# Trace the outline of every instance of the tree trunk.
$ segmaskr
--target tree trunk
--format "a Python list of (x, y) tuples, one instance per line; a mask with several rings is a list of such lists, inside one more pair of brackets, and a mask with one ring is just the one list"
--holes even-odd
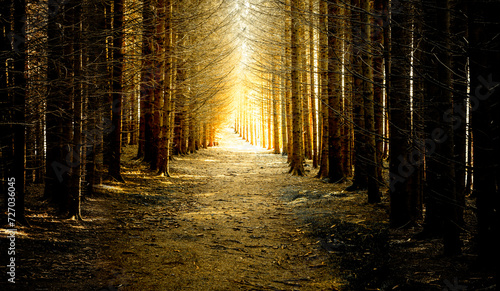
[(152, 61), (155, 72), (153, 78), (153, 89), (154, 99), (152, 105), (152, 129), (151, 144), (152, 142), (150, 157), (148, 161), (150, 166), (150, 170), (154, 171), (158, 170), (158, 162), (161, 158), (159, 156), (163, 146), (163, 141), (161, 140), (163, 123), (164, 108), (165, 90), (165, 40), (165, 0), (157, 0), (155, 3), (156, 8), (154, 22), (155, 31), (153, 43), (153, 55), (154, 59)]
[(291, 163), (293, 152), (293, 126), (292, 99), (292, 84), (291, 80), (292, 64), (291, 65), (292, 57), (292, 20), (294, 16), (291, 10), (291, 0), (285, 0), (286, 13), (285, 24), (285, 84), (284, 88), (285, 92), (286, 119), (287, 131), (287, 155), (287, 160), (290, 165)]
[[(469, 174), (466, 167), (467, 159), (467, 138), (469, 134), (469, 126), (467, 123), (467, 103), (468, 71), (468, 57), (465, 52), (462, 53), (454, 53), (452, 61), (453, 71), (455, 77), (453, 81), (453, 112), (449, 112), (448, 116), (453, 119), (454, 140), (455, 168), (455, 173), (457, 197), (460, 207), (457, 209), (459, 213), (459, 219), (463, 217), (463, 213), (466, 206), (465, 202), (465, 198), (470, 192), (466, 187), (466, 175)], [(468, 39), (467, 26), (466, 5), (464, 0), (454, 0), (453, 14), (451, 20), (452, 37), (453, 51), (460, 52), (469, 46), (466, 41)], [(460, 225), (464, 225), (464, 221), (460, 221)]]
[(71, 155), (72, 153), (71, 161), (72, 163), (70, 187), (67, 201), (68, 215), (70, 219), (82, 220), (81, 213), (81, 195), (82, 165), (85, 161), (82, 152), (83, 147), (82, 132), (82, 96), (82, 87), (83, 83), (81, 62), (82, 54), (82, 42), (80, 26), (82, 19), (82, 4), (76, 3), (71, 9), (71, 15), (74, 20), (75, 25), (73, 25), (72, 30), (74, 47), (73, 50), (75, 56), (73, 62), (74, 80), (73, 82), (75, 87), (74, 91), (73, 108), (73, 137)]
[[(305, 24), (303, 23), (301, 25), (300, 52), (299, 54), (301, 57), (300, 65), (301, 87), (300, 91), (301, 95), (303, 127), (303, 141), (304, 149), (303, 147), (304, 155), (305, 159), (312, 159), (312, 143), (310, 119), (310, 93), (308, 93), (308, 75), (312, 74), (312, 72), (308, 72), (307, 59), (307, 44), (309, 44), (301, 39), (306, 39), (310, 36), (306, 34), (307, 30), (304, 28)], [(305, 7), (304, 2), (307, 0), (301, 0), (302, 9), (303, 11)], [(301, 20), (303, 22), (306, 20)]]
[(453, 123), (449, 120), (443, 119), (443, 113), (452, 109), (452, 94), (451, 89), (452, 85), (450, 43), (449, 37), (450, 29), (450, 14), (449, 0), (440, 0), (429, 2), (423, 1), (424, 22), (427, 28), (425, 50), (428, 54), (424, 59), (425, 96), (427, 97), (427, 114), (425, 130), (429, 144), (435, 146), (426, 149), (426, 163), (427, 167), (426, 180), (426, 213), (424, 225), (424, 233), (431, 234), (435, 232), (444, 235), (444, 252), (449, 255), (458, 254), (461, 250), (458, 225), (458, 214), (454, 164), (450, 162), (454, 157), (453, 132)]
[(412, 213), (410, 199), (409, 178), (412, 174), (414, 168), (408, 168), (408, 164), (407, 157), (410, 152), (409, 138), (411, 129), (410, 118), (410, 51), (409, 51), (411, 35), (409, 30), (410, 22), (407, 18), (408, 7), (399, 4), (398, 8), (405, 9), (391, 12), (391, 28), (390, 57), (390, 69), (387, 75), (389, 76), (387, 85), (388, 103), (389, 131), (389, 147), (390, 151), (389, 160), (389, 178), (390, 210), (390, 222), (393, 227), (400, 227), (416, 220), (411, 214)]
[(266, 96), (267, 88), (264, 87), (265, 81), (265, 76), (261, 76), (262, 81), (261, 88), (261, 99), (260, 104), (261, 114), (260, 119), (261, 143), (263, 148), (266, 148), (266, 100)]
[(267, 149), (269, 150), (273, 149), (274, 145), (273, 140), (273, 135), (274, 137), (273, 130), (272, 122), (273, 116), (273, 102), (274, 98), (273, 93), (273, 83), (272, 85), (273, 77), (271, 73), (269, 77), (270, 78), (269, 83), (267, 103), (267, 127), (268, 145)]
[(165, 14), (163, 18), (160, 18), (165, 26), (163, 30), (164, 36), (166, 40), (166, 51), (163, 59), (164, 75), (164, 79), (162, 91), (164, 91), (163, 113), (163, 117), (162, 124), (157, 166), (158, 164), (158, 172), (160, 175), (170, 177), (169, 170), (169, 159), (170, 153), (169, 153), (171, 133), (172, 115), (172, 83), (174, 79), (174, 67), (172, 63), (173, 59), (172, 55), (173, 39), (173, 34), (171, 22), (172, 16), (172, 3), (168, 0), (163, 3), (165, 7)]
[[(379, 164), (377, 167), (377, 180), (382, 181), (383, 179), (383, 167), (382, 167), (384, 156), (384, 128), (385, 124), (384, 113), (384, 102), (385, 98), (384, 93), (384, 46), (388, 44), (384, 44), (384, 30), (388, 29), (387, 25), (388, 23), (386, 12), (388, 8), (388, 0), (374, 0), (374, 7), (375, 17), (373, 17), (373, 26), (372, 38), (373, 44), (372, 48), (373, 58), (373, 79), (374, 101), (375, 134), (376, 150), (376, 158)], [(386, 59), (387, 63), (390, 60)]]
[(338, 52), (341, 51), (342, 43), (340, 35), (340, 21), (336, 19), (340, 13), (340, 7), (338, 2), (328, 2), (328, 14), (330, 18), (328, 20), (328, 45), (329, 49), (328, 60), (328, 86), (327, 90), (328, 94), (328, 147), (328, 165), (329, 163), (328, 177), (331, 183), (339, 183), (343, 181), (345, 177), (342, 166), (341, 145), (341, 136), (342, 104), (341, 61), (338, 56)]
[(72, 107), (71, 103), (73, 98), (72, 67), (73, 67), (72, 52), (72, 36), (69, 30), (74, 25), (73, 21), (66, 11), (73, 3), (67, 3), (64, 7), (60, 7), (60, 13), (56, 14), (49, 14), (48, 23), (48, 72), (47, 77), (50, 88), (47, 98), (46, 125), (46, 173), (44, 194), (44, 198), (57, 204), (59, 208), (59, 213), (63, 215), (67, 214), (67, 205), (66, 200), (69, 189), (70, 165), (67, 164), (66, 159), (69, 155), (68, 151), (64, 149), (66, 145), (71, 144), (71, 134), (70, 129), (72, 122)]
[(280, 131), (279, 108), (279, 92), (277, 86), (276, 66), (274, 64), (273, 68), (271, 84), (272, 88), (271, 89), (272, 104), (273, 136), (273, 143), (274, 153), (278, 155), (281, 151), (280, 144)]
[(142, 63), (141, 70), (140, 93), (140, 114), (139, 137), (139, 143), (138, 152), (136, 158), (146, 161), (150, 160), (151, 145), (152, 111), (152, 101), (151, 99), (153, 95), (153, 71), (152, 61), (153, 55), (153, 40), (154, 30), (152, 5), (151, 0), (144, 0), (143, 3), (142, 19), (143, 17), (142, 40)]
[(120, 164), (121, 166), (121, 123), (122, 105), (121, 107), (123, 90), (122, 85), (123, 63), (123, 48), (124, 32), (123, 27), (124, 7), (124, 0), (114, 0), (114, 5), (113, 58), (112, 88), (113, 88), (111, 109), (112, 113), (112, 118), (111, 122), (114, 130), (110, 134), (110, 147), (111, 151), (110, 162), (108, 166), (108, 174), (117, 181), (124, 182), (124, 180), (121, 175)]
[(312, 119), (312, 165), (314, 169), (318, 167), (318, 127), (317, 120), (318, 114), (316, 102), (316, 88), (315, 84), (316, 80), (315, 76), (317, 71), (315, 64), (314, 52), (315, 48), (315, 32), (316, 18), (314, 15), (314, 6), (315, 0), (309, 0), (309, 11), (310, 15), (309, 22), (309, 34), (310, 38), (309, 45), (309, 60), (310, 82), (310, 103)]
[(360, 15), (360, 19), (362, 30), (362, 43), (363, 51), (362, 62), (363, 88), (363, 102), (364, 110), (365, 132), (365, 163), (367, 177), (368, 195), (368, 203), (374, 203), (380, 202), (380, 196), (378, 174), (377, 168), (381, 168), (382, 166), (377, 159), (376, 142), (375, 113), (373, 81), (373, 65), (372, 46), (371, 19), (370, 14), (373, 9), (371, 1), (365, 1), (361, 4), (363, 10)]
[[(287, 114), (287, 94), (286, 92), (287, 90), (285, 86), (286, 82), (286, 78), (287, 74), (286, 73), (287, 69), (284, 67), (282, 71), (280, 91), (280, 100), (281, 112), (280, 116), (281, 124), (281, 129), (282, 151), (282, 155), (288, 155), (288, 137), (287, 130), (288, 126), (287, 121), (288, 123)], [(285, 66), (285, 60), (284, 52), (287, 50), (283, 48), (283, 55), (281, 59), (282, 66)], [(286, 40), (283, 42), (286, 44)]]
[(300, 176), (306, 175), (303, 164), (303, 152), (302, 147), (303, 143), (302, 136), (302, 111), (300, 85), (300, 61), (302, 56), (300, 56), (300, 46), (299, 42), (300, 38), (301, 25), (298, 19), (301, 5), (301, 0), (292, 0), (291, 3), (291, 98), (292, 124), (293, 131), (292, 134), (293, 148), (290, 161), (290, 174)]
[(328, 155), (329, 147), (329, 124), (328, 120), (329, 116), (328, 99), (328, 35), (328, 5), (326, 0), (320, 0), (320, 14), (319, 25), (320, 29), (319, 34), (319, 81), (320, 85), (319, 90), (319, 97), (321, 106), (321, 115), (320, 117), (322, 126), (321, 129), (321, 142), (320, 146), (321, 154), (319, 160), (319, 166), (320, 168), (317, 177), (321, 179), (328, 177), (329, 166), (328, 161), (329, 153)]
[(86, 183), (85, 195), (92, 196), (94, 193), (94, 185), (100, 183), (100, 176), (97, 170), (98, 160), (98, 156), (102, 154), (103, 133), (101, 127), (100, 100), (107, 79), (102, 76), (106, 76), (106, 58), (102, 53), (105, 49), (105, 40), (100, 36), (100, 32), (106, 29), (105, 8), (103, 2), (94, 5), (88, 5), (85, 12), (86, 16), (83, 25), (83, 30), (85, 37), (87, 60), (89, 64), (86, 68), (87, 72), (85, 77), (90, 79), (92, 85), (87, 85), (89, 90), (86, 99), (88, 116), (84, 126), (85, 129), (83, 133), (85, 141), (86, 161), (85, 169), (87, 174), (85, 179)]
[(352, 0), (351, 20), (352, 42), (351, 50), (352, 52), (352, 65), (353, 83), (351, 89), (353, 104), (354, 139), (354, 146), (353, 150), (354, 158), (354, 173), (353, 184), (346, 189), (349, 191), (360, 189), (366, 189), (368, 186), (368, 178), (367, 159), (366, 154), (368, 149), (366, 133), (364, 130), (366, 128), (365, 121), (365, 111), (363, 93), (364, 84), (363, 67), (363, 56), (365, 55), (363, 51), (363, 26), (361, 23), (362, 14), (359, 0)]

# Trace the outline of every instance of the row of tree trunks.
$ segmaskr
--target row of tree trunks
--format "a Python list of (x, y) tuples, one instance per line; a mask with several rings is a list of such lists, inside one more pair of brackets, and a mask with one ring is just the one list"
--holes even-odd
[[(273, 58), (262, 57), (258, 66), (260, 81), (255, 81), (255, 86), (260, 88), (259, 103), (252, 99), (250, 86), (244, 91), (240, 105), (239, 122), (251, 122), (237, 126), (247, 131), (242, 135), (254, 143), (261, 141), (263, 146), (270, 147), (272, 141), (279, 139), (269, 133), (281, 126), (282, 152), (288, 154), (291, 174), (304, 175), (302, 168), (306, 158), (312, 158), (315, 166), (317, 152), (318, 178), (327, 178), (331, 182), (340, 182), (352, 177), (353, 184), (347, 190), (368, 190), (368, 201), (374, 203), (381, 201), (380, 189), (387, 185), (389, 191), (391, 224), (395, 227), (414, 226), (425, 216), (424, 231), (419, 237), (444, 235), (445, 254), (455, 254), (460, 252), (459, 225), (463, 223), (465, 196), (470, 190), (473, 174), (470, 169), (476, 157), (471, 152), (481, 151), (473, 146), (481, 139), (471, 134), (467, 121), (473, 117), (466, 113), (474, 111), (476, 106), (467, 95), (467, 74), (477, 70), (479, 66), (467, 68), (467, 54), (474, 51), (467, 48), (466, 41), (474, 39), (467, 24), (473, 14), (463, 1), (386, 1), (364, 2), (353, 0), (348, 3), (333, 1), (290, 1), (280, 6), (284, 17), (280, 47), (280, 71), (275, 70)], [(495, 80), (480, 76), (480, 84), (494, 88)], [(281, 120), (277, 119), (273, 101), (281, 99)], [(280, 94), (274, 92), (274, 78), (281, 78)], [(470, 22), (474, 29), (484, 29), (482, 20)], [(386, 158), (388, 163), (389, 180), (385, 180)], [(253, 111), (259, 112), (260, 122), (251, 116)], [(319, 108), (314, 109), (316, 89)], [(482, 41), (483, 46), (491, 47), (485, 37)], [(276, 154), (280, 144), (274, 144)], [(316, 128), (318, 139), (313, 141)]]
[[(81, 220), (80, 206), (83, 195), (92, 195), (104, 172), (108, 178), (123, 182), (120, 169), (122, 147), (136, 143), (138, 133), (140, 142), (137, 156), (148, 161), (162, 174), (168, 176), (168, 163), (171, 153), (176, 93), (187, 97), (186, 75), (177, 78), (178, 69), (193, 70), (193, 65), (178, 65), (173, 62), (179, 60), (197, 62), (187, 58), (193, 51), (180, 49), (177, 55), (173, 51), (186, 40), (176, 41), (172, 23), (173, 7), (168, 0), (139, 2), (117, 0), (113, 1), (45, 1), (29, 3), (25, 1), (1, 1), (0, 86), (0, 129), (0, 173), (1, 187), (8, 196), (9, 180), (15, 180), (17, 222), (27, 224), (24, 218), (24, 196), (26, 183), (44, 183), (44, 198), (57, 206), (61, 216)], [(195, 129), (187, 132), (195, 133), (195, 148), (216, 144), (216, 128), (222, 123), (217, 117), (212, 121), (197, 116)], [(193, 93), (192, 106), (197, 109), (186, 113), (203, 115), (211, 111), (219, 112), (216, 106), (200, 109), (206, 100)], [(206, 1), (204, 13), (208, 18), (199, 17), (198, 22), (204, 22), (220, 7)], [(223, 63), (216, 57), (223, 54), (215, 44), (211, 64)], [(222, 29), (224, 25), (217, 27), (220, 18), (212, 20), (212, 28)], [(220, 78), (219, 88), (223, 88), (227, 79)], [(184, 23), (189, 24), (194, 18), (184, 17)], [(193, 8), (185, 13), (194, 14), (197, 10)], [(209, 93), (218, 96), (218, 88)], [(216, 41), (215, 33), (211, 38), (213, 45)], [(194, 34), (192, 29), (185, 29), (189, 33)], [(7, 204), (11, 197), (5, 196)], [(137, 99), (140, 91), (140, 106)], [(187, 5), (195, 2), (186, 0)], [(140, 123), (140, 130), (134, 127)]]
[[(14, 2), (2, 1), (0, 12), (2, 16), (0, 24), (1, 31), (0, 59), (1, 63), (0, 82), (1, 111), (0, 128), (0, 147), (2, 159), (0, 170), (1, 187), (5, 200), (5, 204), (14, 208), (15, 220), (20, 224), (27, 224), (24, 211), (26, 174), (25, 175), (26, 159), (26, 150), (25, 146), (26, 140), (25, 132), (26, 128), (26, 117), (25, 110), (26, 106), (27, 82), (25, 77), (26, 57), (26, 46), (23, 20), (26, 20), (25, 1), (18, 1)], [(14, 196), (9, 195), (11, 192)]]
[[(280, 19), (269, 33), (277, 42), (267, 42), (268, 54), (256, 67), (259, 81), (247, 80), (255, 87), (242, 89), (236, 126), (246, 140), (288, 155), (291, 174), (305, 175), (304, 162), (310, 158), (320, 167), (318, 177), (341, 183), (352, 176), (354, 184), (346, 190), (368, 189), (368, 202), (380, 202), (379, 187), (384, 184), (383, 159), (388, 151), (391, 224), (396, 227), (413, 226), (425, 216), (423, 238), (443, 235), (445, 254), (460, 253), (460, 234), (466, 194), (470, 192), (472, 180), (477, 202), (480, 244), (485, 250), (494, 251), (492, 243), (485, 240), (497, 231), (498, 187), (498, 105), (494, 97), (498, 95), (497, 71), (499, 55), (497, 41), (498, 21), (492, 11), (498, 11), (498, 1), (485, 1), (476, 6), (462, 1), (438, 0), (361, 2), (287, 0), (266, 5), (277, 9)], [(1, 85), (1, 178), (4, 191), (11, 176), (16, 180), (17, 210), (22, 222), (25, 181), (44, 177), (46, 198), (57, 204), (62, 215), (75, 219), (81, 219), (80, 208), (84, 180), (88, 185), (85, 190), (92, 194), (94, 184), (99, 183), (98, 165), (102, 158), (110, 177), (123, 182), (120, 170), (121, 150), (129, 141), (128, 134), (136, 131), (128, 125), (140, 108), (139, 146), (137, 155), (162, 175), (169, 176), (168, 163), (173, 153), (184, 154), (215, 144), (216, 129), (220, 124), (222, 81), (216, 59), (226, 52), (218, 46), (219, 38), (224, 38), (223, 30), (212, 34), (208, 26), (220, 29), (218, 17), (206, 23), (203, 17), (184, 17), (196, 11), (205, 16), (220, 13), (210, 2), (155, 0), (142, 2), (141, 36), (141, 71), (126, 62), (134, 52), (128, 47), (130, 32), (125, 15), (133, 1), (116, 0), (105, 3), (94, 1), (51, 1), (45, 4), (47, 29), (43, 31), (40, 60), (27, 55), (36, 32), (24, 31), (27, 2), (2, 2)], [(38, 61), (47, 73), (28, 71)], [(201, 50), (199, 43), (215, 45), (213, 51)], [(37, 84), (24, 79), (35, 75), (44, 82)], [(42, 28), (35, 22), (28, 22), (28, 28)], [(138, 84), (140, 88), (140, 107), (136, 99)], [(40, 96), (35, 98), (35, 88), (42, 88)], [(187, 13), (187, 6), (198, 6)]]

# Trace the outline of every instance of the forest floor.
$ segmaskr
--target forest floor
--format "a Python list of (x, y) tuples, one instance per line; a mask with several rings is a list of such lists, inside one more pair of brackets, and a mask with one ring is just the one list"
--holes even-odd
[[(171, 164), (171, 177), (161, 177), (148, 170), (145, 164), (132, 160), (136, 147), (126, 147), (122, 171), (126, 183), (107, 181), (98, 186), (98, 194), (84, 201), (82, 207), (84, 221), (60, 220), (46, 203), (41, 200), (41, 185), (31, 186), (27, 207), (31, 228), (19, 226), (16, 235), (16, 284), (7, 283), (4, 271), (1, 276), (0, 290), (280, 290), (466, 290), (476, 290), (476, 286), (488, 286), (492, 278), (478, 271), (473, 272), (467, 267), (473, 259), (470, 254), (452, 258), (442, 258), (440, 240), (415, 241), (412, 237), (417, 230), (393, 230), (388, 227), (387, 198), (378, 204), (368, 204), (365, 192), (343, 192), (348, 183), (333, 185), (315, 178), (316, 170), (307, 165), (308, 176), (304, 177), (289, 176), (285, 157), (251, 145), (228, 130), (223, 132), (219, 146), (200, 150), (194, 154), (176, 158)], [(6, 266), (6, 229), (1, 229), (1, 265)]]

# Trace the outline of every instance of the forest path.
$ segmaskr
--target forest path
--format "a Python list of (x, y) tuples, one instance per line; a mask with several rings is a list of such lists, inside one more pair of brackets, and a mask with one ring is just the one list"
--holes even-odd
[[(314, 177), (317, 170), (307, 167), (308, 175), (304, 177), (289, 176), (287, 158), (250, 145), (228, 130), (223, 132), (219, 147), (200, 150), (194, 154), (176, 158), (171, 165), (171, 177), (161, 177), (150, 171), (147, 164), (132, 160), (138, 147), (127, 146), (124, 150), (122, 171), (126, 184), (107, 180), (97, 186), (97, 194), (82, 201), (83, 221), (60, 219), (55, 208), (43, 200), (43, 188), (38, 184), (30, 185), (27, 207), (31, 227), (20, 226), (16, 234), (16, 285), (12, 284), (0, 275), (0, 290), (86, 290), (106, 291), (129, 290), (427, 290), (442, 290), (452, 282), (466, 278), (477, 280), (481, 275), (470, 271), (464, 262), (451, 259), (444, 261), (439, 254), (439, 240), (419, 241), (411, 239), (414, 231), (388, 229), (387, 198), (381, 204), (368, 204), (366, 191), (343, 192), (349, 182), (339, 185), (325, 183)], [(0, 261), (6, 262), (6, 233), (4, 227), (0, 232)]]
[(103, 239), (104, 253), (111, 266), (103, 267), (111, 277), (107, 280), (114, 288), (128, 290), (337, 290), (341, 284), (335, 266), (328, 266), (329, 257), (323, 244), (306, 234), (307, 224), (294, 213), (294, 207), (307, 202), (306, 192), (315, 193), (315, 185), (324, 188), (326, 184), (311, 177), (293, 177), (287, 174), (288, 167), (285, 157), (251, 145), (243, 140), (229, 129), (224, 131), (219, 146), (199, 151), (195, 154), (177, 158), (171, 165), (172, 178), (144, 174), (142, 164), (130, 162), (123, 173), (128, 187), (112, 186), (111, 190), (119, 199), (113, 200), (111, 212), (116, 224)]

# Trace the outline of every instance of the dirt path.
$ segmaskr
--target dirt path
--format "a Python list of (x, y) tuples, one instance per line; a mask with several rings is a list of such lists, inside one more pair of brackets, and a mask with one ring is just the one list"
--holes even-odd
[[(32, 227), (19, 226), (16, 235), (16, 284), (7, 283), (5, 271), (0, 274), (0, 290), (89, 290), (106, 291), (129, 290), (443, 290), (453, 285), (480, 286), (491, 286), (493, 276), (468, 267), (474, 259), (471, 255), (457, 259), (440, 257), (440, 239), (417, 241), (411, 238), (419, 230), (390, 230), (387, 223), (388, 201), (373, 205), (367, 203), (366, 192), (343, 192), (348, 184), (329, 184), (313, 177), (317, 170), (307, 167), (307, 177), (291, 177), (285, 157), (250, 145), (229, 130), (224, 131), (219, 145), (172, 161), (170, 178), (157, 176), (143, 163), (132, 160), (137, 148), (127, 147), (124, 154), (122, 170), (126, 183), (106, 181), (97, 188), (99, 194), (84, 201), (82, 207), (83, 221), (61, 219), (51, 205), (43, 200), (43, 184), (29, 185), (26, 212)], [(0, 229), (0, 262), (6, 267), (8, 242), (6, 228)]]
[[(83, 222), (61, 219), (54, 208), (43, 199), (43, 185), (30, 185), (27, 206), (27, 214), (32, 227), (19, 227), (16, 238), (16, 285), (11, 284), (1, 275), (0, 290), (92, 290), (105, 291), (128, 290), (361, 290), (378, 288), (385, 284), (389, 272), (387, 266), (387, 216), (384, 204), (370, 205), (366, 203), (366, 193), (344, 193), (345, 185), (333, 185), (314, 178), (315, 170), (307, 166), (308, 177), (294, 177), (289, 175), (285, 157), (248, 144), (229, 130), (222, 132), (220, 146), (201, 150), (194, 154), (176, 158), (171, 165), (171, 177), (161, 177), (148, 170), (147, 164), (132, 160), (137, 148), (125, 147), (122, 172), (127, 183), (107, 181), (97, 187), (99, 195), (85, 199), (82, 206)], [(6, 231), (2, 228), (0, 232), (0, 250), (6, 250)], [(5, 252), (1, 251), (0, 261), (6, 262)]]
[[(283, 201), (283, 194), (305, 179), (286, 175), (287, 167), (286, 158), (250, 145), (229, 131), (225, 131), (219, 147), (202, 150), (193, 155), (178, 158), (171, 166), (172, 178), (138, 175), (130, 168), (124, 178), (138, 187), (129, 187), (132, 192), (117, 188), (115, 195), (122, 195), (131, 207), (123, 209), (116, 203), (114, 216), (117, 224), (116, 229), (123, 232), (105, 244), (105, 252), (111, 261), (117, 262), (114, 273), (118, 278), (114, 287), (123, 287), (127, 290), (333, 290), (341, 286), (341, 280), (327, 264), (328, 258), (318, 242), (305, 235), (304, 227), (288, 204), (295, 201)], [(300, 196), (299, 191), (293, 190), (291, 194)]]

